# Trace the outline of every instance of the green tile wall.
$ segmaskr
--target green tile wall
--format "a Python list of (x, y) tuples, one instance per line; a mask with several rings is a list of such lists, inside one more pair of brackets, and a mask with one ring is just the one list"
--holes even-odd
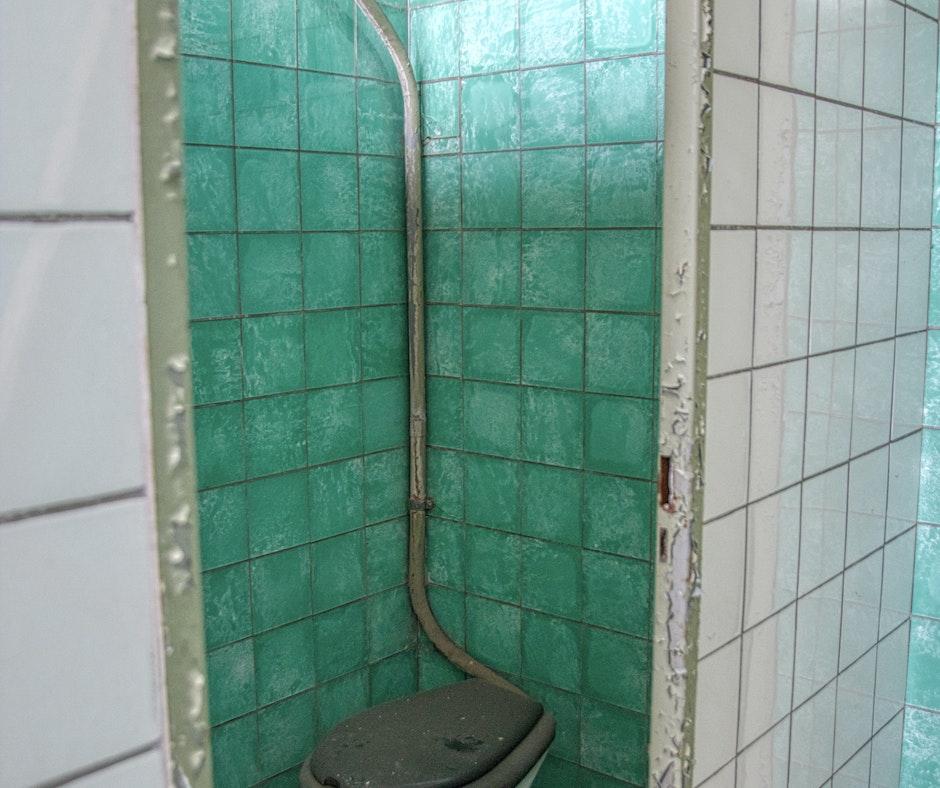
[[(422, 95), (425, 153), (430, 492), (437, 502), (429, 528), (429, 570), (432, 605), (446, 629), (473, 654), (508, 675), (548, 706), (558, 719), (558, 736), (537, 784), (545, 786), (646, 785), (649, 724), (655, 461), (658, 409), (659, 271), (662, 134), (662, 10), (656, 0), (410, 0), (410, 43)], [(419, 686), (430, 687), (461, 677), (423, 641), (419, 659)]]
[[(195, 417), (212, 735), (217, 786), (296, 785), (297, 767), (322, 732), (350, 713), (417, 688), (416, 636), (405, 589), (407, 468), (405, 300), (400, 93), (390, 66), (370, 29), (355, 12), (352, 0), (183, 0), (181, 11)], [(405, 33), (405, 9), (388, 6), (388, 14)]]

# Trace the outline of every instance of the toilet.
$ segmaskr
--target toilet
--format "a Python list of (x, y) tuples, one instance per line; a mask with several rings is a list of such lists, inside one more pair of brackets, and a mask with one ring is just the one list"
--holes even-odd
[(555, 722), (551, 714), (532, 698), (479, 679), (469, 679), (376, 706), (339, 723), (319, 744), (301, 768), (300, 783), (303, 788), (364, 788), (457, 788), (462, 785), (477, 788), (528, 788), (532, 783), (554, 738)]

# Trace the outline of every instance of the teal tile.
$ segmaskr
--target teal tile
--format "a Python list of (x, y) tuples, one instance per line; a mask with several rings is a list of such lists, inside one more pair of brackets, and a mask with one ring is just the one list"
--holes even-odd
[(926, 377), (924, 407), (924, 422), (925, 426), (940, 427), (940, 330), (928, 330), (927, 335)]
[(403, 229), (405, 223), (404, 214), (404, 166), (401, 159), (375, 156), (363, 156), (359, 158), (360, 176), (360, 205), (361, 227), (365, 229)]
[(273, 775), (292, 767), (298, 767), (314, 746), (314, 703), (312, 691), (284, 700), (260, 710), (257, 715), (259, 751), (259, 764), (264, 775)]
[(463, 312), (463, 374), (469, 378), (507, 382), (518, 382), (520, 373), (520, 316), (516, 310), (498, 309), (466, 308)]
[(210, 55), (225, 58), (231, 57), (231, 35), (230, 0), (181, 0), (179, 6), (180, 24), (179, 22), (181, 48), (183, 52)]
[(459, 307), (443, 305), (430, 305), (426, 309), (427, 355), (427, 374), (458, 376), (462, 374), (462, 346), (463, 342), (462, 319), (463, 310)]
[(584, 347), (584, 319), (582, 313), (544, 312), (527, 312), (523, 322), (523, 381), (530, 384), (545, 385), (564, 388), (580, 389), (583, 385)]
[(466, 628), (465, 595), (460, 591), (432, 585), (428, 590), (429, 600), (432, 610), (442, 627), (455, 642), (462, 645), (466, 643)]
[(366, 528), (366, 566), (367, 588), (370, 594), (387, 589), (405, 582), (406, 577), (408, 538), (407, 522), (403, 519)]
[(462, 74), (472, 74), (516, 68), (519, 62), (518, 0), (466, 0), (459, 4), (460, 30), (460, 66)]
[(189, 232), (214, 231), (232, 231), (235, 226), (235, 175), (233, 153), (229, 148), (200, 147), (186, 146), (184, 166), (186, 199), (186, 227)]
[(584, 65), (571, 65), (521, 72), (521, 107), (522, 143), (524, 147), (583, 144), (585, 139), (584, 76)]
[(936, 712), (940, 712), (940, 653), (940, 620), (923, 618), (915, 615), (911, 620), (910, 649), (907, 688), (907, 704), (927, 708)]
[(589, 469), (645, 479), (651, 479), (653, 474), (657, 403), (652, 401), (600, 396), (586, 397), (585, 425), (585, 466)]
[(355, 69), (354, 5), (344, 0), (298, 0), (298, 37), (299, 65), (303, 68), (345, 74), (353, 74)]
[(463, 387), (461, 381), (434, 377), (429, 377), (427, 386), (428, 396), (428, 439), (430, 444), (444, 447), (459, 448), (463, 446)]
[(246, 314), (295, 310), (302, 306), (301, 255), (301, 243), (299, 234), (264, 234), (241, 234), (238, 241), (239, 283), (242, 312)]
[(525, 388), (523, 399), (523, 456), (527, 460), (571, 467), (580, 467), (582, 460), (583, 426), (582, 415), (582, 398), (580, 394), (537, 388)]
[(430, 302), (459, 302), (462, 286), (461, 267), (462, 263), (461, 246), (461, 237), (457, 232), (426, 232), (424, 242), (426, 289), (427, 297)]
[(519, 674), (521, 669), (521, 616), (519, 608), (474, 596), (467, 596), (467, 624), (468, 648), (473, 655), (496, 670), (511, 674)]
[(242, 419), (242, 407), (241, 402), (195, 409), (194, 425), (196, 452), (197, 480), (201, 489), (243, 479), (245, 474), (245, 435)]
[(466, 676), (448, 661), (430, 645), (426, 643), (419, 652), (419, 690), (422, 691), (436, 688), (464, 680)]
[(427, 138), (456, 137), (459, 132), (458, 118), (459, 100), (459, 82), (454, 80), (429, 83), (421, 87), (421, 109), (422, 135)]
[(358, 228), (358, 194), (356, 157), (350, 155), (300, 154), (301, 191), (303, 206), (302, 222), (305, 230), (349, 230)]
[[(641, 637), (650, 637), (652, 613), (651, 607), (653, 576), (650, 564), (629, 558), (590, 551), (583, 551), (583, 577), (584, 599), (582, 614), (584, 622)], [(646, 534), (646, 542), (650, 541), (650, 534)]]
[(340, 75), (299, 72), (300, 113), (300, 148), (311, 151), (356, 152), (357, 146), (356, 79)]
[(408, 330), (405, 306), (379, 306), (363, 309), (361, 315), (362, 373), (363, 379), (380, 378), (408, 374)]
[(198, 493), (198, 500), (201, 564), (203, 570), (211, 569), (243, 560), (248, 557), (247, 509), (244, 485), (234, 485)]
[(402, 651), (413, 645), (415, 638), (415, 631), (408, 591), (404, 585), (372, 596), (368, 599), (369, 642), (369, 652), (370, 660), (375, 661)]
[[(940, 326), (940, 231), (934, 230), (931, 237), (931, 262), (929, 308), (928, 324), (935, 327)], [(934, 202), (940, 204), (940, 200)]]
[(307, 233), (303, 239), (303, 262), (304, 306), (313, 309), (359, 305), (360, 294), (359, 237), (357, 233), (327, 233)]
[(311, 548), (313, 586), (313, 612), (318, 613), (357, 600), (365, 595), (365, 539), (361, 529), (353, 532), (316, 542)]
[(589, 143), (606, 143), (656, 140), (660, 107), (660, 98), (658, 94), (658, 74), (661, 62), (661, 56), (652, 56), (592, 63), (586, 64), (587, 94), (587, 134)]
[(235, 59), (269, 64), (296, 65), (296, 17), (294, 0), (232, 0), (233, 54)]
[(285, 392), (301, 389), (304, 385), (304, 350), (303, 319), (300, 314), (245, 318), (242, 322), (245, 360), (245, 385), (247, 396), (253, 396)]
[(520, 297), (520, 282), (521, 234), (517, 231), (485, 231), (463, 233), (463, 302), (473, 304), (518, 304)]
[(522, 470), (523, 502), (521, 532), (528, 535), (579, 546), (581, 542), (581, 520), (582, 476), (580, 472), (537, 465), (525, 465)]
[(523, 233), (522, 260), (522, 304), (529, 306), (579, 309), (583, 307), (584, 294), (585, 244), (585, 233), (581, 231), (552, 231), (527, 232)]
[(653, 514), (655, 494), (652, 483), (595, 474), (585, 474), (584, 547), (647, 560), (651, 559), (651, 545), (654, 528)]
[(466, 518), (468, 522), (509, 531), (517, 531), (519, 527), (520, 512), (519, 489), (519, 464), (514, 462), (486, 457), (466, 455)]
[(213, 762), (213, 776), (215, 784), (221, 786), (231, 786), (246, 785), (259, 777), (257, 761), (257, 714), (250, 714), (214, 728), (211, 734), (211, 742)]
[(267, 705), (304, 691), (314, 686), (315, 674), (313, 655), (315, 637), (312, 618), (302, 620), (259, 635), (255, 639), (255, 680), (258, 691), (258, 705)]
[[(583, 777), (591, 774), (580, 767), (576, 763), (580, 749), (580, 730), (578, 730), (578, 746), (576, 754), (572, 756), (554, 757), (550, 753), (539, 772), (533, 785), (537, 788), (560, 788), (566, 786), (582, 785)], [(563, 757), (571, 757), (573, 760), (564, 760)]]
[(469, 527), (466, 534), (466, 583), (468, 592), (518, 604), (520, 596), (520, 545), (518, 536), (488, 529)]
[(465, 446), (468, 450), (505, 456), (517, 456), (520, 445), (520, 418), (521, 402), (520, 391), (517, 387), (489, 383), (469, 382), (464, 385), (464, 410)]
[(574, 622), (524, 611), (522, 615), (522, 673), (527, 678), (538, 680), (557, 688), (578, 692), (581, 682), (581, 654), (582, 626)]
[(461, 126), (464, 151), (496, 150), (520, 147), (520, 99), (517, 73), (501, 73), (462, 80), (461, 91)]
[[(555, 738), (550, 749), (550, 753), (577, 762), (580, 748), (580, 696), (576, 693), (563, 691), (551, 686), (530, 680), (526, 680), (522, 687), (528, 694), (548, 709), (556, 721)], [(577, 782), (560, 782), (554, 783), (549, 779), (542, 785), (575, 785)]]
[(362, 428), (361, 393), (358, 385), (326, 388), (307, 394), (307, 441), (309, 463), (316, 464), (351, 457), (362, 452)]
[(588, 57), (606, 57), (652, 51), (657, 48), (657, 0), (639, 0), (629, 3), (624, 3), (620, 0), (586, 0), (586, 48)]
[[(460, 226), (460, 171), (461, 159), (455, 156), (425, 158), (423, 165), (423, 183), (425, 227), (429, 229), (453, 228)], [(440, 6), (441, 9), (452, 6)]]
[(403, 448), (372, 455), (365, 457), (365, 470), (366, 486), (365, 490), (366, 512), (366, 522), (372, 523), (406, 515), (406, 504), (408, 493), (409, 466), (407, 453)]
[(306, 460), (306, 416), (305, 395), (293, 394), (246, 401), (244, 407), (247, 465), (248, 475), (257, 476), (289, 470), (303, 466)]
[(588, 149), (588, 225), (592, 227), (652, 227), (661, 223), (660, 210), (661, 188), (660, 183), (661, 147), (654, 143), (593, 147)]
[(408, 387), (406, 378), (392, 378), (367, 382), (363, 387), (364, 449), (367, 453), (404, 445), (408, 436)]
[(940, 558), (940, 526), (920, 525), (917, 530), (917, 546), (912, 612), (916, 615), (929, 616), (940, 620)]
[(360, 79), (358, 86), (358, 115), (359, 149), (362, 153), (401, 155), (403, 150), (403, 106), (401, 92), (397, 84), (391, 84)]
[(311, 468), (309, 478), (309, 490), (310, 520), (312, 537), (316, 540), (360, 528), (364, 523), (364, 505), (363, 501), (364, 479), (364, 467), (362, 458)]
[(431, 518), (428, 533), (428, 578), (430, 582), (463, 590), (465, 582), (465, 526), (435, 518)]
[(246, 637), (251, 634), (252, 629), (248, 564), (244, 562), (233, 566), (206, 572), (202, 576), (206, 648), (210, 650)]
[(647, 712), (651, 669), (650, 658), (651, 646), (649, 642), (602, 630), (589, 627), (585, 631), (584, 672), (583, 691), (590, 697), (643, 713)]
[(235, 116), (235, 143), (239, 146), (291, 149), (296, 149), (298, 143), (297, 72), (289, 69), (236, 63), (234, 67)]
[(585, 193), (584, 189), (585, 167), (584, 150), (576, 148), (572, 149), (526, 151), (522, 155), (523, 178), (522, 197), (523, 227), (582, 227), (585, 221)]
[(187, 236), (187, 251), (190, 316), (193, 319), (234, 315), (239, 312), (238, 295), (237, 257), (235, 235), (191, 235)]
[(656, 312), (660, 309), (658, 288), (659, 266), (659, 240), (657, 230), (602, 230), (587, 232), (587, 278), (586, 305), (588, 309), (646, 312)]
[(366, 606), (365, 602), (357, 602), (314, 617), (315, 644), (314, 653), (316, 675), (319, 682), (324, 682), (357, 669), (365, 665), (367, 660)]
[(297, 171), (297, 154), (289, 152), (239, 149), (236, 154), (239, 229), (243, 231), (258, 230), (292, 230), (299, 228), (299, 195)]
[(520, 0), (521, 42), (521, 63), (522, 67), (543, 65), (583, 59), (584, 49), (584, 17), (582, 0)]
[(390, 657), (370, 666), (370, 705), (376, 705), (392, 701), (418, 692), (417, 679), (417, 661), (416, 654), (412, 651)]
[(437, 79), (455, 76), (460, 72), (459, 57), (459, 49), (455, 44), (458, 40), (457, 4), (453, 3), (424, 8), (414, 8), (411, 13), (410, 42), (411, 56), (417, 80)]
[[(522, 545), (522, 604), (526, 607), (576, 620), (581, 618), (581, 551), (577, 547), (555, 544), (538, 539), (524, 539)], [(567, 688), (577, 689), (575, 685)], [(556, 682), (546, 679), (551, 684)]]
[(636, 785), (644, 785), (647, 779), (648, 767), (647, 744), (650, 721), (647, 716), (591, 700), (585, 699), (582, 706), (582, 729), (581, 762), (584, 766)]
[[(394, 64), (385, 47), (372, 25), (360, 10), (357, 26), (357, 57), (358, 73), (363, 76), (373, 77), (393, 81), (397, 79)], [(408, 29), (407, 13), (405, 9), (382, 3), (381, 7), (392, 26), (407, 49)]]
[(470, 155), (463, 157), (463, 182), (462, 197), (464, 226), (472, 228), (495, 228), (518, 227), (521, 221), (520, 194), (520, 157), (518, 152), (501, 152)]
[(309, 528), (307, 520), (307, 492), (306, 473), (301, 471), (249, 482), (246, 487), (249, 541), (250, 552), (253, 557), (300, 545), (309, 541)]
[(318, 709), (317, 732), (320, 737), (327, 734), (333, 727), (349, 717), (365, 709), (368, 701), (368, 674), (366, 670), (361, 670), (350, 675), (344, 676), (329, 684), (319, 687), (317, 691), (317, 705)]
[(228, 145), (233, 142), (232, 116), (231, 63), (198, 57), (183, 56), (181, 60), (181, 87), (183, 106), (183, 140), (189, 143)]
[(256, 633), (304, 618), (311, 614), (311, 564), (309, 547), (304, 546), (254, 559), (251, 563), (251, 603), (253, 628)]
[(315, 387), (356, 382), (361, 376), (360, 351), (360, 317), (358, 309), (311, 313), (305, 314), (306, 380), (308, 386)]
[(940, 524), (940, 430), (926, 429), (923, 434), (923, 447), (922, 451), (919, 514), (920, 520), (929, 523)]
[(362, 254), (362, 301), (363, 305), (376, 304), (407, 303), (407, 276), (405, 254), (406, 252), (404, 234), (396, 232), (365, 232), (360, 235)]
[(190, 328), (192, 348), (193, 382), (193, 399), (196, 404), (219, 402), (240, 398), (242, 393), (242, 353), (240, 320), (215, 320), (214, 321), (193, 323)]
[(435, 502), (434, 512), (436, 516), (460, 520), (464, 515), (464, 457), (461, 453), (431, 449), (428, 455), (428, 483), (431, 496)]
[(658, 343), (657, 321), (653, 318), (639, 315), (588, 314), (586, 322), (587, 327), (586, 350), (586, 388), (591, 391), (641, 397), (654, 397), (655, 382), (654, 377)]
[(906, 788), (931, 788), (940, 783), (940, 755), (937, 751), (936, 743), (940, 738), (940, 713), (908, 707), (905, 712), (904, 736), (902, 766), (902, 785)]

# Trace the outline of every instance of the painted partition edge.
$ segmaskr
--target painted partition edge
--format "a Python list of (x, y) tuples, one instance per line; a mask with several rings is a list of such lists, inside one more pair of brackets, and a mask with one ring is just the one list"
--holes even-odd
[(711, 129), (711, 0), (666, 0), (664, 184), (663, 193), (660, 444), (659, 495), (657, 511), (658, 552), (655, 585), (653, 667), (650, 748), (650, 786), (691, 786), (700, 575), (699, 570), (703, 501), (703, 477), (708, 290), (709, 186)]
[(177, 0), (137, 0), (142, 189), (142, 214), (151, 409), (153, 431), (155, 510), (160, 573), (167, 717), (171, 782), (174, 788), (195, 787), (210, 788), (213, 784), (208, 716), (193, 439), (190, 350), (188, 331), (188, 294), (181, 148)]

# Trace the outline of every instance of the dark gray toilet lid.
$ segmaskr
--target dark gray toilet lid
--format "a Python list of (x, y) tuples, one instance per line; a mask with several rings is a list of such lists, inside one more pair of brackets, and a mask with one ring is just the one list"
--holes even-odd
[(320, 784), (351, 788), (368, 785), (377, 788), (456, 788), (484, 776), (503, 760), (531, 731), (542, 716), (542, 706), (530, 698), (510, 692), (480, 680), (472, 679), (403, 698), (372, 708), (340, 723), (317, 746), (310, 761), (311, 770)]

